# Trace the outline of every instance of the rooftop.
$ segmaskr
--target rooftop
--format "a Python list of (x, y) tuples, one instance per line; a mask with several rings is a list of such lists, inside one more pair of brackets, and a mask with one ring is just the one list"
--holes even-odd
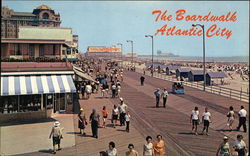
[(175, 70), (179, 68), (179, 66), (178, 66), (169, 65), (165, 67), (168, 68), (170, 70)]
[[(190, 72), (194, 75), (203, 75), (203, 70), (191, 70)], [(205, 73), (207, 73), (206, 70)]]
[(224, 78), (228, 76), (223, 72), (208, 72), (207, 74), (212, 78)]
[(66, 44), (65, 41), (66, 40), (61, 40), (45, 39), (25, 39), (9, 38), (4, 38), (6, 39), (1, 39), (1, 42), (4, 43), (36, 43), (49, 44), (53, 43), (54, 44)]
[(64, 62), (1, 62), (1, 72), (30, 72), (47, 71), (72, 71), (73, 69), (71, 63), (67, 62), (68, 63)]
[(37, 16), (29, 12), (15, 12), (14, 11), (13, 16)]
[(180, 71), (178, 72), (190, 72), (191, 70), (191, 68), (180, 68), (176, 69)]

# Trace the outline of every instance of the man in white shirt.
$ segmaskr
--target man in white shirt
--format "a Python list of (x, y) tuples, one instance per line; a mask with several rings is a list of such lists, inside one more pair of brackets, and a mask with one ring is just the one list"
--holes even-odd
[(120, 117), (119, 116), (120, 120), (120, 126), (125, 126), (125, 118), (127, 107), (128, 106), (124, 103), (123, 98), (120, 98), (120, 102), (121, 102), (118, 108), (119, 109)]
[(202, 120), (204, 124), (204, 127), (202, 132), (204, 135), (205, 128), (206, 130), (206, 135), (209, 135), (208, 132), (209, 125), (211, 121), (211, 114), (212, 113), (208, 112), (208, 108), (206, 106), (205, 111), (202, 115)]
[(163, 106), (165, 109), (167, 100), (168, 94), (167, 89), (165, 87), (163, 93), (162, 91), (163, 102)]
[(238, 153), (238, 156), (245, 156), (247, 152), (247, 148), (245, 142), (241, 139), (243, 139), (243, 136), (241, 135), (237, 135), (237, 139), (234, 143), (233, 146), (234, 150)]
[(239, 118), (239, 124), (237, 128), (238, 132), (243, 124), (244, 133), (245, 132), (247, 132), (246, 121), (247, 112), (244, 108), (244, 106), (241, 106), (241, 110), (238, 112)]
[(190, 123), (192, 123), (192, 133), (195, 128), (195, 135), (198, 135), (197, 131), (197, 127), (199, 123), (199, 114), (198, 107), (195, 107), (194, 111), (193, 109), (192, 111), (190, 119)]

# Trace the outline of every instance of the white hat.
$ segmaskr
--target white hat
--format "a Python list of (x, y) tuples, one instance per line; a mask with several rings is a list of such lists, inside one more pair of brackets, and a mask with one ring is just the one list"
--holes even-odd
[(224, 136), (223, 139), (226, 140), (229, 138), (226, 136)]
[(120, 98), (120, 101), (123, 101), (123, 98)]
[(81, 108), (80, 107), (80, 111), (83, 111), (85, 109)]
[(58, 121), (57, 120), (54, 124), (54, 126), (57, 126), (55, 127), (60, 126), (60, 122)]

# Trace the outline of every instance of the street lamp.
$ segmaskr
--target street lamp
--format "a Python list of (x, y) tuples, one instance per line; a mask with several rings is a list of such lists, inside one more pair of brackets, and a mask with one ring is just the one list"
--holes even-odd
[[(123, 51), (122, 43), (118, 43), (116, 44), (121, 46), (121, 61), (123, 57), (122, 56), (122, 49)], [(122, 63), (123, 65), (123, 62)]]
[(205, 61), (205, 30), (204, 25), (198, 24), (192, 24), (193, 27), (200, 26), (202, 28), (203, 32), (203, 71), (204, 81), (204, 85), (203, 89), (205, 92), (206, 82), (206, 76)]
[(133, 56), (134, 58), (133, 53), (133, 41), (131, 40), (127, 40), (127, 42), (131, 42), (132, 48), (132, 68), (133, 66)]
[(145, 35), (145, 37), (151, 37), (152, 41), (152, 64), (151, 73), (153, 78), (153, 74), (154, 68), (153, 63), (154, 49), (153, 42), (154, 44), (153, 40), (153, 36), (151, 35)]

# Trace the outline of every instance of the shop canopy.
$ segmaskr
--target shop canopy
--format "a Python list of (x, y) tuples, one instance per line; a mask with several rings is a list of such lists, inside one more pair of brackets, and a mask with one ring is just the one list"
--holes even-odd
[(1, 77), (1, 96), (22, 95), (41, 94), (62, 93), (71, 93), (76, 92), (76, 89), (73, 82), (71, 75), (27, 75), (29, 76), (21, 75), (1, 76)]
[(86, 79), (93, 82), (98, 82), (96, 81), (90, 76), (86, 73), (83, 72), (81, 68), (74, 66), (73, 69), (76, 75), (77, 75), (82, 78)]

